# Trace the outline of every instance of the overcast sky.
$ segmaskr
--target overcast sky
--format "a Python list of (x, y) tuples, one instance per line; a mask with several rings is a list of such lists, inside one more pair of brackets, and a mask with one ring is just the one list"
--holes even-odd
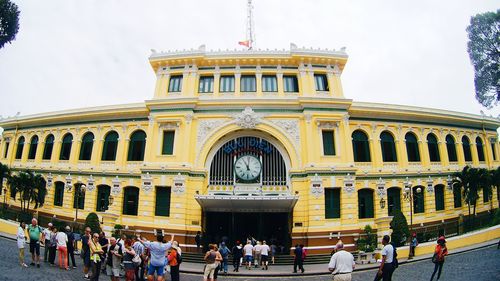
[[(11, 116), (19, 112), (23, 115), (74, 108), (140, 102), (152, 98), (156, 78), (148, 62), (150, 49), (167, 50), (196, 48), (203, 43), (210, 49), (243, 48), (236, 43), (245, 39), (246, 0), (190, 1), (132, 1), (116, 0), (72, 1), (68, 0), (24, 1), (15, 0), (20, 9), (20, 29), (16, 40), (0, 49), (0, 115)], [(257, 48), (289, 48), (290, 42), (306, 47), (338, 49), (346, 46), (349, 59), (342, 76), (345, 96), (356, 101), (362, 101), (411, 105), (479, 114), (479, 109), (496, 116), (500, 113), (500, 106), (488, 111), (480, 106), (474, 97), (473, 72), (466, 48), (467, 42), (466, 26), (473, 14), (499, 9), (499, 1), (472, 0), (468, 1), (356, 1), (254, 0), (256, 39)]]

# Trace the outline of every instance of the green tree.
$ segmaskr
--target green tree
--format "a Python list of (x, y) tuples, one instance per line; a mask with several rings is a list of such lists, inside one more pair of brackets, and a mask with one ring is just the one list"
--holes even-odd
[(28, 213), (30, 209), (30, 204), (34, 202), (34, 208), (36, 209), (39, 207), (43, 206), (47, 192), (46, 186), (46, 182), (41, 175), (28, 170), (29, 171), (22, 171), (15, 175), (9, 177), (9, 181), (8, 182), (10, 187), (11, 197), (15, 200), (17, 195), (19, 195), (19, 199), (21, 203), (21, 208), (24, 213)]
[(406, 218), (403, 213), (399, 210), (395, 210), (393, 218), (390, 224), (391, 229), (393, 230), (391, 236), (391, 241), (393, 242), (396, 247), (403, 246), (407, 240), (410, 236), (409, 227)]
[(88, 214), (85, 221), (85, 227), (90, 227), (92, 233), (99, 233), (101, 232), (101, 228), (99, 219), (97, 214), (93, 212), (92, 212)]
[(19, 11), (17, 5), (13, 3), (9, 0), (0, 0), (0, 50), (6, 43), (10, 43), (14, 40), (19, 29)]
[(497, 105), (500, 99), (500, 9), (495, 12), (488, 12), (471, 17), (470, 24), (466, 29), (469, 37), (468, 47), (468, 51), (470, 59), (475, 71), (474, 82), (476, 95), (476, 99), (484, 106), (490, 108), (494, 105)]
[[(475, 218), (477, 201), (479, 198), (478, 192), (484, 188), (488, 185), (488, 178), (489, 174), (486, 169), (482, 169), (472, 168), (466, 165), (462, 171), (454, 174), (453, 187), (457, 187), (461, 188), (463, 194), (464, 200), (468, 206), (469, 217), (470, 219), (472, 214)], [(471, 211), (471, 206), (473, 210)]]
[[(8, 166), (1, 163), (0, 164), (0, 184), (3, 184), (3, 180), (4, 178), (8, 180), (10, 176), (10, 170)], [(3, 186), (1, 186), (2, 190), (3, 193)]]

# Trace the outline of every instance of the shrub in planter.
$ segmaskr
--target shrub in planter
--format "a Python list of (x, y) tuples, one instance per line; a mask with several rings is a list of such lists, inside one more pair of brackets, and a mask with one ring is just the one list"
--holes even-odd
[(393, 230), (391, 236), (391, 240), (392, 242), (396, 247), (403, 246), (407, 240), (410, 235), (408, 225), (406, 218), (400, 210), (396, 210), (395, 209), (393, 218), (390, 224), (390, 228)]
[(364, 229), (364, 234), (361, 239), (360, 237), (357, 242), (357, 246), (359, 251), (369, 252), (373, 252), (375, 249), (377, 245), (377, 236), (373, 231), (370, 225), (366, 225)]

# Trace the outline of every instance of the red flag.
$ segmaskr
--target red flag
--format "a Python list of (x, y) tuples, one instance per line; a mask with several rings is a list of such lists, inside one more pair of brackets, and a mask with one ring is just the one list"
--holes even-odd
[(244, 41), (239, 41), (238, 44), (241, 45), (248, 47), (250, 47), (250, 41), (248, 40)]

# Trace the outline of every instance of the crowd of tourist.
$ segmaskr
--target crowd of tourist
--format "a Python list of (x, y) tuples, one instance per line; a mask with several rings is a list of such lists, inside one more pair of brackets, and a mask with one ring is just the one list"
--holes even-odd
[[(169, 271), (171, 281), (179, 281), (179, 267), (182, 260), (182, 252), (177, 241), (174, 241), (174, 234), (169, 241), (165, 243), (163, 235), (157, 235), (156, 241), (149, 241), (138, 234), (130, 238), (123, 234), (120, 238), (111, 237), (107, 238), (104, 232), (98, 233), (92, 233), (90, 228), (86, 227), (84, 233), (81, 237), (81, 246), (80, 256), (83, 260), (83, 278), (98, 281), (101, 275), (107, 275), (112, 281), (119, 280), (122, 276), (128, 281), (142, 281), (146, 279), (162, 281)], [(19, 251), (19, 260), (21, 267), (31, 266), (40, 268), (40, 248), (44, 245), (43, 261), (50, 266), (57, 267), (63, 270), (70, 270), (69, 259), (73, 269), (77, 269), (74, 255), (77, 243), (74, 234), (69, 226), (59, 229), (49, 223), (45, 229), (39, 226), (37, 220), (33, 218), (31, 224), (27, 225), (22, 221), (19, 226), (16, 237)], [(28, 239), (31, 258), (30, 266), (25, 261), (25, 246)], [(56, 254), (59, 258), (56, 266)]]
[[(165, 243), (163, 235), (157, 235), (156, 241), (149, 241), (137, 234), (131, 238), (124, 235), (118, 238), (113, 237), (107, 238), (104, 232), (98, 233), (92, 233), (90, 228), (86, 227), (84, 233), (81, 237), (81, 246), (80, 256), (83, 260), (83, 278), (93, 280), (99, 280), (101, 274), (105, 274), (113, 281), (117, 281), (123, 277), (128, 281), (143, 281), (146, 277), (150, 281), (154, 280), (163, 281), (169, 271), (171, 281), (180, 281), (179, 268), (182, 261), (182, 251), (172, 235), (169, 241)], [(45, 229), (40, 226), (34, 217), (30, 225), (20, 222), (17, 233), (17, 244), (19, 251), (19, 262), (22, 268), (31, 266), (40, 268), (40, 246), (44, 246), (43, 261), (54, 267), (58, 266), (62, 270), (70, 270), (70, 261), (73, 269), (77, 268), (74, 255), (77, 243), (75, 235), (69, 226), (58, 229), (50, 223)], [(254, 267), (268, 270), (270, 262), (274, 264), (277, 247), (273, 243), (270, 247), (265, 240), (260, 242), (249, 236), (245, 245), (237, 241), (231, 250), (223, 240), (220, 244), (209, 244), (209, 248), (204, 257), (205, 265), (203, 271), (203, 281), (216, 281), (219, 271), (228, 274), (229, 259), (232, 255), (233, 272), (238, 272), (240, 267), (244, 265), (248, 271)], [(328, 267), (332, 273), (334, 281), (351, 280), (351, 274), (355, 267), (354, 255), (344, 250), (343, 242), (339, 240), (331, 257)], [(385, 235), (382, 240), (383, 248), (381, 252), (382, 259), (374, 280), (391, 280), (394, 272), (398, 265), (396, 248), (391, 245), (389, 236)], [(445, 258), (448, 253), (445, 237), (441, 236), (437, 241), (432, 261), (435, 265), (431, 280), (436, 276), (440, 279)], [(294, 257), (293, 273), (297, 273), (297, 269), (304, 273), (303, 263), (308, 253), (303, 245), (295, 245), (293, 253)], [(25, 261), (25, 248), (28, 237), (31, 259), (30, 266)], [(416, 240), (413, 234), (410, 246), (410, 258), (415, 255)], [(199, 247), (199, 237), (195, 238)], [(59, 261), (56, 266), (56, 255)]]

